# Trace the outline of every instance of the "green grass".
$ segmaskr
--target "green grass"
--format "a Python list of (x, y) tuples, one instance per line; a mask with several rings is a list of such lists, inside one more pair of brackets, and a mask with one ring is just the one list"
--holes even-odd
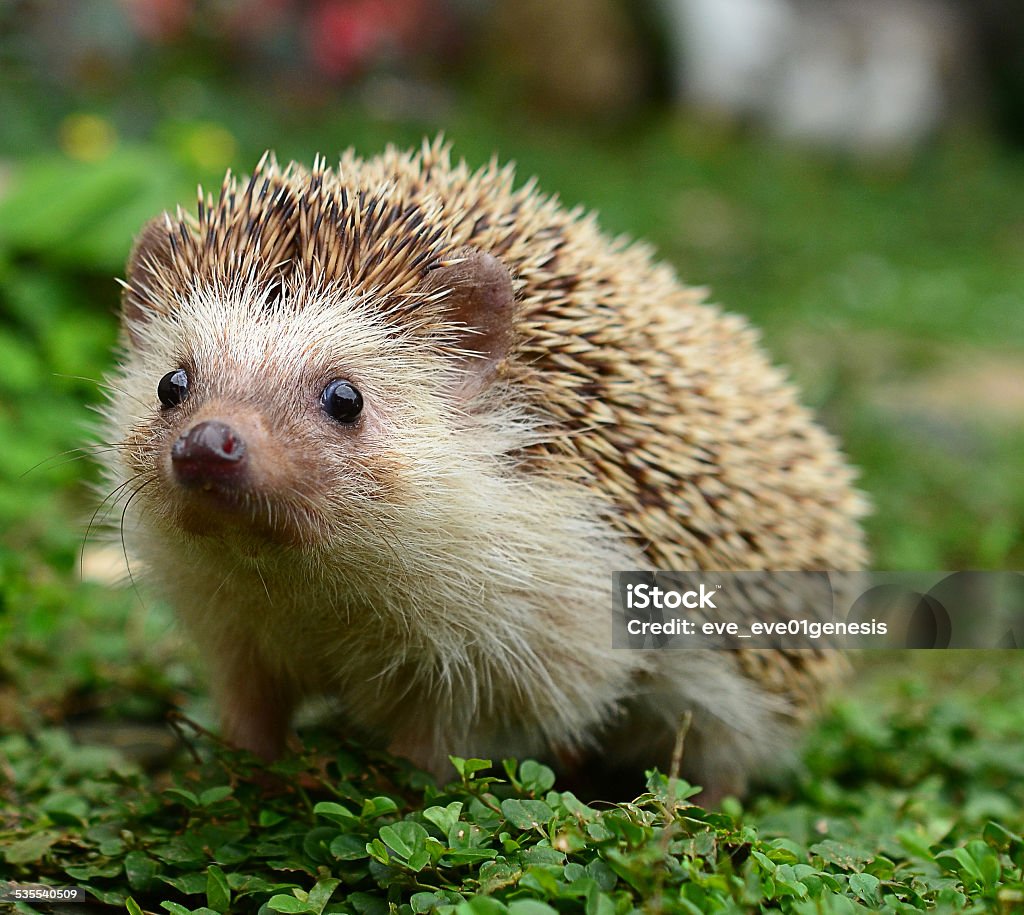
[[(884, 676), (883, 703), (861, 698), (842, 702), (810, 737), (801, 769), (789, 785), (744, 807), (732, 799), (717, 813), (692, 805), (687, 784), (652, 772), (646, 793), (629, 803), (585, 802), (557, 786), (550, 769), (532, 762), (489, 768), (486, 761), (455, 759), (451, 784), (441, 787), (401, 762), (320, 736), (305, 752), (267, 770), (180, 725), (187, 741), (205, 760), (177, 767), (174, 779), (144, 774), (109, 748), (74, 746), (64, 729), (48, 728), (0, 739), (9, 794), (19, 812), (1, 831), (4, 875), (11, 880), (85, 886), (103, 903), (167, 912), (402, 913), (549, 915), (556, 912), (739, 912), (770, 910), (797, 913), (1019, 911), (1024, 902), (1024, 840), (1020, 836), (1024, 791), (1019, 658), (974, 655), (960, 659), (959, 672), (941, 696), (925, 675)], [(997, 711), (978, 715), (980, 697)]]
[[(0, 644), (0, 878), (88, 886), (100, 900), (117, 903), (130, 896), (146, 910), (329, 912), (510, 912), (778, 911), (1024, 911), (1024, 756), (1024, 669), (1015, 654), (867, 657), (838, 705), (809, 736), (798, 774), (713, 814), (684, 803), (686, 788), (652, 774), (649, 794), (626, 806), (575, 799), (534, 764), (464, 774), (445, 788), (380, 755), (309, 733), (309, 751), (268, 776), (184, 727), (202, 762), (148, 736), (146, 749), (118, 750), (178, 705), (206, 723), (201, 687), (162, 607), (133, 593), (79, 580), (78, 557), (93, 501), (86, 488), (95, 470), (76, 454), (116, 337), (117, 284), (132, 236), (150, 214), (193, 197), (195, 180), (216, 184), (225, 165), (249, 169), (265, 144), (306, 160), (350, 142), (371, 153), (389, 139), (411, 143), (440, 124), (384, 124), (348, 107), (312, 126), (308, 118), (226, 103), (197, 121), (165, 121), (89, 165), (43, 149), (27, 115), (18, 123), (23, 142), (0, 196)], [(752, 317), (856, 463), (876, 508), (868, 528), (878, 568), (1021, 568), (1024, 564), (1024, 479), (1018, 470), (1024, 437), (1015, 390), (1024, 342), (1024, 163), (974, 137), (952, 138), (911, 163), (882, 167), (824, 159), (756, 138), (728, 137), (704, 125), (667, 121), (599, 137), (571, 127), (557, 132), (467, 106), (444, 124), (457, 152), (480, 164), (495, 150), (567, 201), (597, 208), (608, 231), (648, 238), (690, 283), (710, 286), (712, 299)]]

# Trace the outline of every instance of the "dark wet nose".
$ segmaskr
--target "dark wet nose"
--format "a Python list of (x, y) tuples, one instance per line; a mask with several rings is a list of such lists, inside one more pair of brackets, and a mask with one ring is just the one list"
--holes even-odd
[(200, 485), (208, 483), (230, 483), (242, 477), (246, 463), (246, 445), (241, 436), (230, 426), (220, 421), (210, 420), (197, 424), (175, 442), (171, 451), (172, 464), (176, 478), (184, 485)]

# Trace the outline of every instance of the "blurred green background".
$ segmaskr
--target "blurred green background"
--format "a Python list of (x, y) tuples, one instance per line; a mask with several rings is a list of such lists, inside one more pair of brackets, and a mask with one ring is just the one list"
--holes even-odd
[[(195, 0), (6, 2), (0, 9), (0, 634), (9, 649), (0, 662), (0, 725), (21, 726), (27, 715), (59, 720), (98, 705), (146, 710), (189, 679), (171, 661), (165, 618), (128, 589), (112, 590), (95, 555), (80, 561), (97, 473), (80, 452), (116, 338), (117, 285), (133, 236), (147, 218), (178, 203), (191, 206), (197, 182), (216, 189), (226, 168), (246, 172), (269, 146), (284, 160), (336, 155), (348, 145), (370, 155), (389, 142), (407, 146), (442, 132), (474, 167), (496, 154), (569, 204), (596, 209), (607, 232), (647, 238), (688, 283), (709, 287), (712, 300), (751, 317), (828, 427), (840, 436), (875, 506), (868, 527), (876, 568), (1021, 568), (1024, 564), (1024, 472), (1024, 160), (1018, 147), (1014, 67), (964, 52), (963, 67), (932, 81), (944, 105), (923, 128), (875, 145), (851, 135), (793, 137), (768, 102), (735, 106), (695, 101), (686, 84), (687, 47), (669, 25), (671, 1), (581, 0), (557, 4), (428, 0)], [(990, 20), (976, 30), (983, 49)]]

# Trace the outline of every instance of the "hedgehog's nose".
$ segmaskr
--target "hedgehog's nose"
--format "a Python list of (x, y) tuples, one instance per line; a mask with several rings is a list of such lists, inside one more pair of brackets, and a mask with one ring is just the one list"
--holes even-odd
[(185, 486), (209, 486), (213, 484), (233, 484), (243, 475), (246, 463), (246, 446), (244, 440), (231, 426), (219, 421), (209, 420), (197, 424), (175, 442), (171, 451), (172, 466), (177, 480)]

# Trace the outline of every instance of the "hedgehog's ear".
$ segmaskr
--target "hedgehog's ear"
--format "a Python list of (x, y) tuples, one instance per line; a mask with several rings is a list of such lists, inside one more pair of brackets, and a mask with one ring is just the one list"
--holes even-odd
[(426, 295), (443, 294), (442, 305), (446, 318), (464, 329), (458, 341), (459, 348), (469, 355), (460, 362), (459, 394), (468, 399), (483, 389), (508, 351), (513, 338), (514, 292), (510, 275), (503, 263), (496, 257), (472, 247), (466, 247), (456, 251), (428, 273), (424, 285)]
[(137, 237), (128, 260), (121, 312), (122, 325), (135, 345), (141, 345), (141, 329), (161, 308), (158, 302), (154, 300), (154, 282), (156, 275), (173, 267), (173, 249), (167, 216), (164, 214), (149, 221)]

